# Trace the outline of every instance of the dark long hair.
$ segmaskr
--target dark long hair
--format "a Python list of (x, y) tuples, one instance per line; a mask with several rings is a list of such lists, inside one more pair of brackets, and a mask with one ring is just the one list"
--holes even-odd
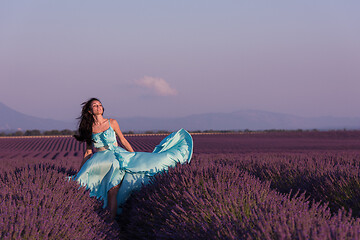
[[(81, 116), (76, 119), (79, 119), (78, 130), (79, 135), (74, 135), (74, 136), (78, 141), (85, 142), (89, 145), (91, 145), (93, 141), (92, 140), (92, 127), (94, 122), (94, 118), (92, 113), (91, 112), (91, 103), (96, 100), (100, 102), (100, 100), (96, 98), (92, 98), (87, 101), (82, 103), (81, 105), (83, 106), (82, 109)], [(104, 112), (104, 107), (103, 110)]]

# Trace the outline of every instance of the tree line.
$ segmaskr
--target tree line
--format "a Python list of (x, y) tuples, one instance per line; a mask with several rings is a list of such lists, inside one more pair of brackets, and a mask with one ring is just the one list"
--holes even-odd
[(23, 131), (19, 130), (15, 132), (8, 133), (2, 132), (0, 132), (0, 136), (44, 136), (61, 135), (73, 135), (77, 133), (77, 131), (69, 130), (70, 129), (58, 130), (53, 130), (41, 131), (37, 129), (33, 129), (35, 130), (29, 130)]

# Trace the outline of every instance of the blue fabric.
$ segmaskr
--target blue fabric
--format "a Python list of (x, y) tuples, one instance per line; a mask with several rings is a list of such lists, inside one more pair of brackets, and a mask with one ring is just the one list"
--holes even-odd
[(106, 146), (110, 149), (99, 151), (93, 154), (91, 158), (87, 160), (80, 170), (72, 179), (76, 180), (82, 185), (90, 189), (90, 196), (94, 196), (104, 201), (104, 209), (107, 205), (107, 192), (113, 187), (121, 183), (117, 198), (119, 208), (118, 213), (121, 213), (121, 207), (129, 197), (132, 191), (140, 188), (144, 184), (148, 183), (149, 177), (154, 175), (176, 165), (176, 163), (189, 163), (192, 156), (193, 148), (193, 141), (191, 136), (186, 130), (182, 129), (172, 133), (162, 140), (155, 148), (152, 152), (129, 152), (121, 147), (117, 146), (115, 133), (111, 126), (106, 131), (99, 133), (93, 135), (94, 147), (102, 147)]
[(109, 122), (109, 128), (106, 130), (102, 132), (94, 134), (92, 134), (92, 139), (94, 142), (94, 147), (97, 148), (103, 147), (116, 144), (117, 140), (116, 139), (116, 135), (110, 124), (110, 119)]

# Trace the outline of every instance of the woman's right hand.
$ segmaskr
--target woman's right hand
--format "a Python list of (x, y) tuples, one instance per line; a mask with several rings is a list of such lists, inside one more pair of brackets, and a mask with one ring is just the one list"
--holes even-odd
[(85, 152), (84, 157), (80, 166), (80, 170), (81, 168), (90, 157), (91, 157), (92, 151), (91, 147), (86, 146), (88, 147), (87, 148)]

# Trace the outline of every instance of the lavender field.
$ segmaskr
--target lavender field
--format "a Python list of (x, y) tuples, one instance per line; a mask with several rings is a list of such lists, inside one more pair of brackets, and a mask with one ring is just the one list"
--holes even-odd
[[(114, 222), (107, 221), (108, 212), (101, 207), (102, 203), (95, 199), (89, 197), (85, 188), (80, 188), (76, 183), (66, 181), (66, 177), (77, 172), (80, 165), (85, 146), (68, 137), (0, 138), (0, 239), (264, 239), (360, 239), (360, 131), (295, 131), (289, 132), (207, 134), (194, 134), (194, 153), (190, 164), (180, 165), (152, 179), (151, 183), (132, 195), (126, 204), (123, 214)], [(129, 135), (127, 138), (136, 151), (151, 151), (166, 135), (141, 136)]]

